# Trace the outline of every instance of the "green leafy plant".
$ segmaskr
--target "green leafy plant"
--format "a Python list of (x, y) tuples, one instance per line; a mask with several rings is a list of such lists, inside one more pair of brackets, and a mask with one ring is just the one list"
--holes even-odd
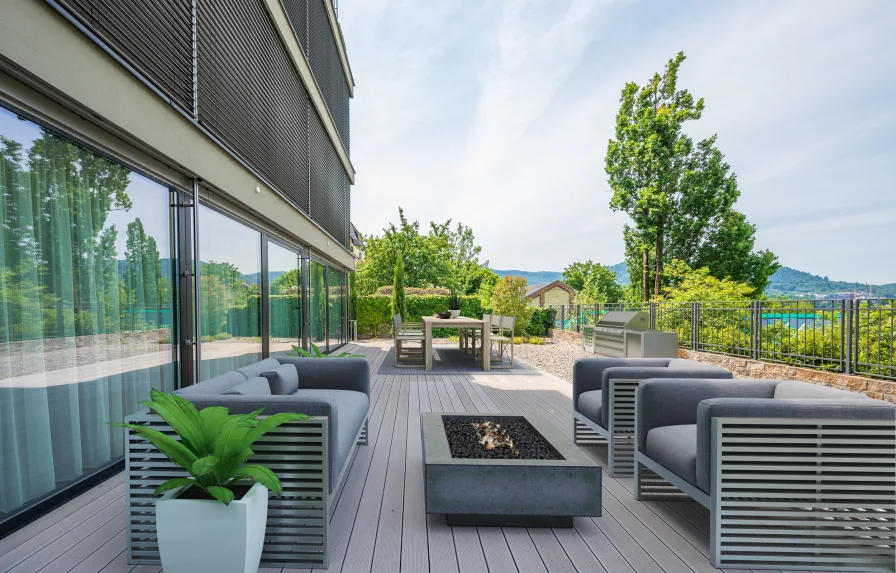
[(213, 498), (227, 505), (235, 498), (232, 486), (258, 482), (276, 495), (280, 495), (282, 488), (280, 481), (270, 469), (262, 465), (245, 463), (254, 455), (251, 445), (267, 432), (285, 423), (306, 420), (309, 416), (298, 413), (279, 413), (261, 420), (257, 419), (263, 408), (247, 414), (231, 415), (226, 407), (208, 407), (198, 411), (193, 404), (178, 395), (151, 390), (151, 399), (138, 402), (157, 413), (180, 437), (179, 441), (164, 433), (152, 428), (136, 424), (112, 424), (116, 426), (128, 428), (151, 443), (174, 463), (185, 470), (190, 476), (169, 479), (156, 488), (154, 495), (185, 486), (197, 487)]
[(448, 301), (449, 310), (460, 310), (461, 300), (456, 292), (452, 292), (448, 297), (447, 301)]
[(321, 352), (319, 348), (313, 343), (311, 343), (312, 352), (310, 352), (296, 345), (292, 345), (293, 351), (287, 354), (291, 356), (300, 356), (306, 358), (365, 358), (365, 356), (360, 354), (353, 354), (349, 352), (344, 352), (337, 355), (332, 355)]

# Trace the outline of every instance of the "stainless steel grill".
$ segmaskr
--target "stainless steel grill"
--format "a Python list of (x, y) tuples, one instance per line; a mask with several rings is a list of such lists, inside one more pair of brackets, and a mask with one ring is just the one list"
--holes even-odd
[(626, 330), (648, 330), (650, 326), (649, 314), (645, 312), (623, 311), (612, 311), (607, 313), (593, 326), (585, 326), (583, 333), (583, 345), (585, 349), (604, 356), (613, 357), (625, 357), (624, 342), (624, 334)]

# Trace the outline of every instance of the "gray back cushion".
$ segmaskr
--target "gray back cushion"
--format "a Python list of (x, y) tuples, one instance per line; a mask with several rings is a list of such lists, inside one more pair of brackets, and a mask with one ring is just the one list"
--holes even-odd
[(831, 388), (806, 382), (794, 381), (781, 381), (776, 387), (774, 395), (774, 399), (833, 399), (837, 400), (862, 399), (867, 399), (867, 396), (852, 392)]
[(183, 396), (216, 395), (220, 395), (236, 385), (246, 381), (247, 377), (237, 371), (230, 371), (197, 384), (191, 385), (177, 391), (176, 393)]
[(272, 394), (277, 395), (287, 395), (292, 394), (298, 390), (299, 386), (299, 379), (297, 370), (294, 364), (283, 364), (273, 370), (260, 374), (268, 380)]
[(271, 390), (267, 379), (263, 377), (254, 377), (234, 386), (222, 394), (226, 395), (255, 396), (271, 396)]
[(238, 369), (235, 371), (242, 373), (247, 379), (260, 376), (264, 372), (272, 371), (280, 366), (280, 362), (273, 358), (269, 358), (258, 362)]
[(714, 365), (693, 360), (677, 358), (671, 359), (668, 365), (668, 368), (682, 368), (686, 369), (701, 368), (714, 368)]

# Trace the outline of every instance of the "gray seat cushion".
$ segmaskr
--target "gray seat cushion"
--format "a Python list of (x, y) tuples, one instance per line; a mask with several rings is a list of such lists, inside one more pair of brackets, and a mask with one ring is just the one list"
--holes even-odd
[(664, 426), (653, 428), (647, 433), (646, 442), (646, 453), (649, 457), (691, 484), (697, 487), (697, 425), (692, 423), (687, 425)]
[(264, 372), (260, 375), (268, 380), (272, 394), (277, 395), (287, 395), (292, 394), (299, 389), (299, 379), (296, 367), (292, 364), (282, 364), (272, 371)]
[(865, 395), (805, 382), (795, 381), (781, 381), (775, 388), (774, 399), (832, 399), (837, 400), (870, 399)]
[(268, 380), (263, 377), (255, 377), (244, 381), (223, 392), (223, 395), (256, 396), (271, 396), (271, 391)]
[(274, 371), (276, 369), (280, 366), (280, 362), (273, 358), (269, 358), (235, 370), (244, 375), (247, 379), (260, 376), (264, 372)]
[(669, 361), (668, 368), (676, 369), (677, 368), (689, 369), (698, 368), (715, 368), (717, 367), (711, 364), (688, 359), (675, 358)]
[[(330, 449), (329, 456), (330, 484), (331, 492), (335, 486), (341, 470), (354, 444), (358, 433), (366, 418), (369, 406), (369, 397), (364, 393), (347, 390), (301, 389), (292, 394), (307, 402), (321, 402), (331, 404), (331, 417), (329, 421), (328, 431), (332, 434), (329, 439)], [(297, 402), (295, 411), (304, 413), (301, 404)]]
[(177, 394), (183, 396), (220, 395), (233, 387), (246, 381), (247, 377), (237, 371), (231, 371), (198, 383), (188, 386), (176, 391)]
[(579, 396), (576, 410), (593, 422), (603, 427), (601, 415), (602, 403), (602, 390), (582, 392)]

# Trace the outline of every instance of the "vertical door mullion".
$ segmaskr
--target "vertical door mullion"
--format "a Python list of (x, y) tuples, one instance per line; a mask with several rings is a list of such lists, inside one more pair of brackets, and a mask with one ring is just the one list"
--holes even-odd
[(176, 341), (179, 358), (179, 387), (189, 386), (195, 382), (194, 346), (193, 330), (194, 316), (193, 293), (193, 266), (194, 262), (193, 251), (193, 211), (195, 207), (189, 194), (182, 191), (174, 191), (173, 203), (176, 207), (176, 232), (177, 236), (175, 256), (176, 257), (175, 280), (177, 301), (176, 310), (172, 317), (171, 328), (172, 340)]
[(260, 284), (260, 322), (262, 346), (262, 357), (267, 359), (270, 355), (270, 318), (269, 313), (270, 309), (269, 290), (268, 246), (269, 244), (268, 238), (266, 233), (262, 233), (261, 238), (262, 242)]

